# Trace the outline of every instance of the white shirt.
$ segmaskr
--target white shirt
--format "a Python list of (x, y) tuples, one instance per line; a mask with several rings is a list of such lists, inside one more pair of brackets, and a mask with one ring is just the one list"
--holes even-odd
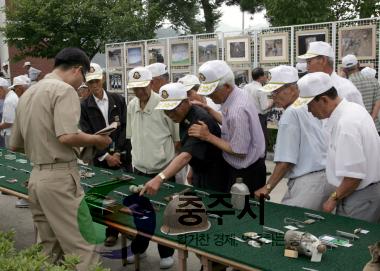
[(109, 102), (108, 97), (105, 91), (103, 91), (103, 97), (102, 99), (98, 99), (98, 98), (94, 96), (95, 101), (102, 114), (105, 121), (107, 127), (109, 124), (108, 118)]
[(350, 102), (353, 102), (363, 106), (364, 107), (362, 96), (360, 92), (351, 81), (338, 75), (335, 71), (331, 74), (331, 78), (333, 82), (333, 84), (337, 91), (339, 97), (343, 99), (343, 98)]
[(262, 86), (259, 82), (255, 81), (252, 81), (252, 82), (244, 87), (244, 91), (248, 92), (249, 94), (252, 98), (255, 104), (257, 110), (259, 114), (264, 114), (267, 112), (265, 112), (271, 105), (268, 98), (267, 94), (265, 92), (261, 91)]
[(274, 158), (274, 162), (285, 162), (294, 164), (294, 167), (287, 173), (286, 177), (291, 178), (296, 178), (312, 172), (325, 169), (326, 163), (327, 139), (327, 132), (322, 121), (316, 118), (308, 111), (307, 106), (303, 106), (299, 108), (294, 108), (290, 106), (283, 113), (279, 122), (279, 125)]
[[(18, 97), (14, 91), (9, 91), (6, 95), (4, 101), (3, 108), (2, 123), (14, 123), (15, 117), (16, 108), (18, 103), (19, 98)], [(2, 130), (1, 131), (1, 135), (10, 135), (11, 133), (11, 129), (13, 128), (7, 128)]]
[(329, 137), (327, 155), (326, 173), (328, 182), (337, 187), (341, 184), (343, 177), (349, 177), (361, 179), (360, 185), (358, 186), (357, 190), (364, 188), (370, 184), (380, 181), (380, 138), (378, 134), (373, 120), (365, 108), (343, 99), (333, 112), (327, 122), (327, 128), (329, 133)]

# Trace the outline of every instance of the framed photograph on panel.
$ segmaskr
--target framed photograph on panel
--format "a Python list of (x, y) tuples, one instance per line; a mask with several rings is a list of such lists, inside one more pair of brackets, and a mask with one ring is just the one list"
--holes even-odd
[(354, 54), (358, 60), (372, 59), (376, 58), (376, 25), (368, 25), (366, 26), (345, 27), (339, 29), (339, 59), (341, 59), (348, 54)]
[(123, 92), (124, 87), (123, 89), (124, 84), (123, 75), (122, 73), (109, 73), (108, 76), (108, 90), (111, 92)]
[(281, 33), (262, 34), (260, 37), (260, 62), (262, 63), (289, 62), (288, 53), (288, 32), (283, 32)]
[(242, 68), (244, 69), (234, 69), (233, 71), (235, 79), (235, 83), (238, 87), (242, 87), (250, 82), (251, 72), (251, 70), (250, 69), (246, 69)]
[(250, 44), (250, 37), (248, 36), (242, 36), (240, 37), (229, 37), (225, 39), (226, 55), (226, 61), (232, 63), (249, 63), (251, 59)]
[(148, 65), (155, 63), (166, 63), (165, 45), (148, 45)]
[(188, 70), (172, 70), (171, 73), (171, 80), (173, 83), (177, 82), (179, 78), (186, 76), (184, 75), (190, 74), (190, 71)]
[(187, 66), (191, 65), (191, 61), (190, 42), (188, 41), (178, 41), (170, 44), (170, 60), (171, 66)]
[(108, 64), (108, 68), (121, 68), (123, 65), (123, 48), (121, 47), (116, 47), (114, 48), (107, 48), (106, 53)]
[(138, 45), (136, 46), (128, 46), (126, 49), (126, 66), (131, 68), (144, 65), (143, 56), (143, 49), (142, 45)]
[(305, 54), (311, 42), (320, 41), (328, 42), (328, 31), (325, 27), (324, 29), (317, 30), (297, 31), (296, 34), (296, 56), (302, 55)]
[(197, 41), (197, 56), (198, 56), (197, 60), (199, 65), (203, 64), (205, 62), (212, 60), (217, 60), (219, 56), (218, 41), (217, 39), (207, 39), (209, 40), (204, 39), (204, 40), (201, 39)]

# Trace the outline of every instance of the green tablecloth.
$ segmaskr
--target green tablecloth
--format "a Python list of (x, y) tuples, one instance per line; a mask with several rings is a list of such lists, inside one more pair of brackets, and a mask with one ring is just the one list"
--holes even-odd
[[(223, 217), (223, 224), (219, 226), (216, 218), (209, 219), (213, 226), (206, 232), (184, 236), (169, 236), (160, 232), (163, 217), (164, 207), (161, 207), (156, 213), (156, 225), (155, 235), (173, 241), (184, 243), (189, 247), (196, 249), (250, 266), (265, 270), (300, 270), (304, 267), (319, 270), (361, 270), (370, 257), (367, 246), (380, 240), (380, 225), (368, 223), (363, 221), (324, 213), (312, 212), (324, 216), (325, 220), (318, 221), (298, 230), (309, 232), (317, 236), (325, 234), (335, 235), (337, 230), (352, 232), (357, 228), (369, 230), (368, 234), (360, 234), (360, 239), (353, 241), (353, 246), (349, 248), (341, 247), (330, 249), (324, 254), (320, 263), (312, 263), (308, 257), (301, 255), (298, 259), (284, 258), (284, 248), (282, 235), (272, 236), (273, 240), (271, 244), (264, 245), (260, 248), (256, 248), (229, 238), (235, 236), (241, 238), (244, 232), (253, 232), (262, 233), (262, 227), (259, 223), (259, 218), (253, 219), (247, 214), (241, 219), (236, 218), (240, 211), (236, 211), (235, 215), (227, 215)], [(0, 186), (22, 193), (27, 194), (27, 188), (22, 185), (28, 178), (30, 174), (19, 169), (31, 171), (32, 167), (29, 163), (22, 164), (13, 160), (7, 160), (3, 157), (8, 151), (0, 150), (0, 176), (6, 176), (0, 179)], [(302, 221), (306, 219), (304, 212), (310, 210), (267, 202), (265, 206), (265, 225), (285, 231), (284, 217), (289, 217)], [(114, 191), (130, 194), (129, 189), (130, 184), (143, 184), (148, 179), (131, 174), (135, 179), (129, 183), (119, 183), (99, 188), (90, 188), (84, 186), (85, 192), (89, 191), (109, 196), (115, 199), (121, 204), (124, 197)], [(130, 227), (135, 228), (132, 217), (123, 213), (117, 212), (110, 214), (103, 215), (95, 209), (90, 207), (96, 221), (109, 220)], [(110, 171), (112, 176), (98, 168), (89, 167), (96, 175), (91, 178), (80, 180), (84, 183), (92, 184), (113, 179), (122, 175), (122, 171)], [(187, 186), (176, 184), (174, 188), (167, 188), (162, 186), (157, 195), (149, 198), (153, 200), (165, 203), (164, 197), (183, 190)], [(206, 206), (215, 201), (204, 195), (203, 201)], [(259, 217), (259, 207), (251, 205), (253, 212)], [(230, 210), (219, 204), (212, 210)], [(6, 180), (17, 178), (17, 183), (10, 183)], [(16, 154), (17, 158), (26, 159), (22, 154)]]

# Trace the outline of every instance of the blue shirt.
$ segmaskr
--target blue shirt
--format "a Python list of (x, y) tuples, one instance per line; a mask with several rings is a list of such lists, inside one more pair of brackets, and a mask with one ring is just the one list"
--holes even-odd
[(290, 106), (283, 113), (279, 122), (279, 126), (275, 149), (274, 162), (286, 162), (294, 164), (294, 166), (285, 177), (294, 178), (316, 171), (325, 169), (326, 165), (327, 139), (327, 130), (325, 129), (322, 121), (316, 118), (308, 111), (307, 106), (303, 106), (299, 108), (295, 108)]

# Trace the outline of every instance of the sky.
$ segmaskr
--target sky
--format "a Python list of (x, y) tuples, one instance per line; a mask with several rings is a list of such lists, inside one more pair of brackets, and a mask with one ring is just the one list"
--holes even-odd
[[(239, 6), (229, 6), (223, 5), (221, 8), (223, 15), (219, 24), (216, 30), (218, 31), (227, 32), (234, 31), (238, 31), (242, 29), (242, 13)], [(245, 29), (260, 28), (270, 26), (264, 16), (266, 11), (262, 11), (264, 12), (257, 13), (253, 15), (249, 13), (245, 12), (245, 17), (244, 15), (245, 23)]]

